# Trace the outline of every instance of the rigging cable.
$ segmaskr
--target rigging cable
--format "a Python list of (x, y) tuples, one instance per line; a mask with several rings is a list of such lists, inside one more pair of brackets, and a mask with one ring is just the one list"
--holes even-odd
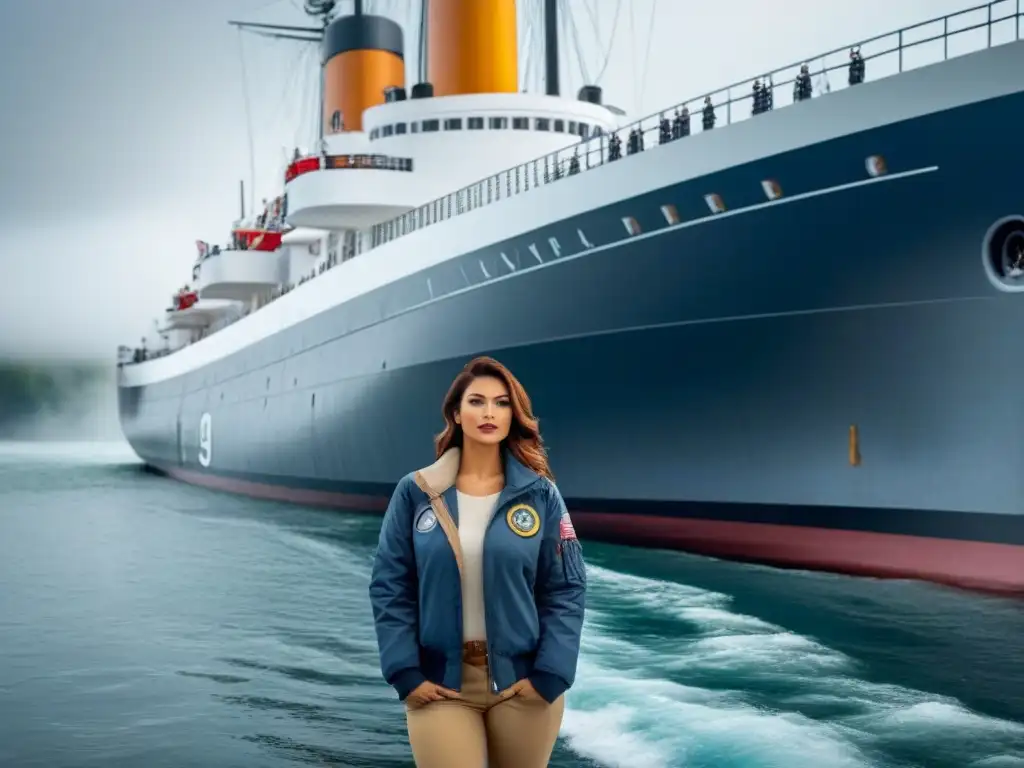
[(641, 77), (638, 110), (643, 107), (643, 102), (646, 89), (649, 62), (651, 46), (651, 42), (653, 38), (654, 25), (656, 16), (657, 0), (652, 0), (651, 14), (648, 29), (645, 54)]
[(562, 14), (566, 21), (567, 31), (567, 39), (571, 33), (576, 61), (582, 80), (582, 84), (589, 84), (590, 82), (584, 54), (581, 46), (579, 32), (575, 20), (575, 16), (569, 6), (569, 0), (558, 0), (563, 9)]
[[(309, 48), (300, 48), (296, 52), (287, 76), (284, 82), (283, 93), (278, 102), (278, 109), (272, 122), (273, 130), (276, 134), (291, 110), (288, 97), (297, 90), (294, 85), (306, 68), (306, 61)], [(301, 83), (302, 93), (305, 94), (306, 83), (307, 77), (303, 76)]]
[(636, 44), (634, 4), (630, 2), (629, 15), (630, 59), (631, 59), (632, 71), (634, 102), (634, 113), (638, 112), (639, 83), (637, 69)]
[[(310, 49), (306, 49), (301, 52), (301, 59), (303, 63), (303, 69), (307, 74), (303, 77), (299, 91), (299, 111), (300, 117), (294, 129), (293, 138), (294, 144), (292, 148), (303, 148), (307, 151), (315, 151), (316, 143), (315, 138), (317, 131), (316, 121), (319, 109), (316, 82), (320, 72), (315, 68), (309, 68), (305, 66), (309, 57)], [(305, 109), (312, 104), (312, 110)]]
[(250, 166), (250, 204), (249, 208), (251, 215), (255, 208), (255, 156), (253, 138), (253, 128), (244, 51), (243, 33), (240, 27), (238, 33), (244, 103), (247, 126), (248, 147)]
[(611, 35), (605, 55), (605, 59), (594, 82), (595, 85), (599, 85), (609, 65), (616, 35), (618, 28), (618, 22), (623, 0), (617, 0), (615, 11), (613, 17)]
[(544, 32), (546, 26), (545, 21), (544, 0), (535, 0), (535, 35), (534, 52), (536, 63), (535, 68), (538, 92), (546, 94), (546, 69), (544, 65), (546, 60), (546, 36)]
[(530, 90), (529, 78), (533, 63), (531, 53), (532, 29), (532, 16), (530, 12), (530, 4), (523, 6), (523, 12), (525, 23), (521, 26), (522, 32), (518, 44), (525, 60), (520, 75), (519, 91), (526, 92)]
[(595, 40), (600, 41), (600, 30), (597, 15), (589, 0), (583, 0), (583, 6), (590, 23), (595, 36)]

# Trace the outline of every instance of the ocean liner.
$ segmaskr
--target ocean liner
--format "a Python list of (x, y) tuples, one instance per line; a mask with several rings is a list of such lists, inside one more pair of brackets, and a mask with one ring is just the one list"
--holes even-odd
[(305, 0), (322, 25), (271, 30), (322, 45), (321, 141), (311, 153), (297, 152), (284, 177), (283, 195), (258, 215), (237, 222), (226, 247), (201, 245), (191, 284), (173, 297), (157, 342), (118, 350), (119, 407), (123, 433), (148, 467), (186, 482), (274, 499), (380, 512), (401, 475), (430, 461), (442, 394), (466, 360), (494, 354), (523, 379), (539, 414), (559, 484), (581, 536), (778, 565), (884, 577), (917, 578), (985, 590), (1024, 592), (1024, 413), (1012, 387), (1024, 374), (1012, 331), (1024, 326), (1024, 184), (1014, 169), (1024, 168), (1024, 56), (1018, 0), (995, 2), (815, 57), (813, 72), (798, 64), (707, 94), (631, 123), (591, 85), (570, 99), (559, 94), (557, 0), (545, 0), (546, 94), (519, 92), (516, 0), (428, 0), (423, 7), (420, 77), (407, 92), (403, 28), (356, 5), (343, 15), (327, 0)]

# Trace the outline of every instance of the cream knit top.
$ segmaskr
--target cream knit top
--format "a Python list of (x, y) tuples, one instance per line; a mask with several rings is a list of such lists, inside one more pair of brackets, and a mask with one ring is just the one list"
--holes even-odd
[(486, 640), (483, 583), (483, 545), (485, 533), (493, 515), (500, 493), (482, 497), (469, 495), (457, 491), (458, 515), (458, 530), (463, 559), (462, 583), (463, 607), (463, 641)]

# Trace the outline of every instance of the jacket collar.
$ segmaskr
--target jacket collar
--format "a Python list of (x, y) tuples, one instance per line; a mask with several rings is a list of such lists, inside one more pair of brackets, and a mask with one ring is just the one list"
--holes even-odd
[[(457, 447), (449, 448), (435, 463), (416, 472), (416, 480), (421, 489), (432, 497), (442, 495), (455, 485), (460, 465), (461, 449)], [(521, 491), (540, 479), (538, 474), (521, 463), (508, 450), (502, 450), (506, 485), (502, 497)]]

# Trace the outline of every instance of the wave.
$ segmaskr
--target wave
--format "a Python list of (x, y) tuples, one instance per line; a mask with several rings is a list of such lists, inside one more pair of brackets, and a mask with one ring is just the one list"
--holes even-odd
[[(857, 661), (814, 640), (748, 615), (730, 611), (730, 596), (670, 582), (659, 582), (590, 565), (592, 605), (588, 612), (576, 684), (568, 695), (563, 734), (574, 751), (608, 768), (776, 768), (855, 768), (905, 764), (906, 755), (923, 750), (958, 768), (1024, 765), (1010, 748), (1024, 737), (1024, 726), (974, 713), (949, 697), (861, 679)], [(644, 625), (662, 623), (656, 631), (644, 632)]]

